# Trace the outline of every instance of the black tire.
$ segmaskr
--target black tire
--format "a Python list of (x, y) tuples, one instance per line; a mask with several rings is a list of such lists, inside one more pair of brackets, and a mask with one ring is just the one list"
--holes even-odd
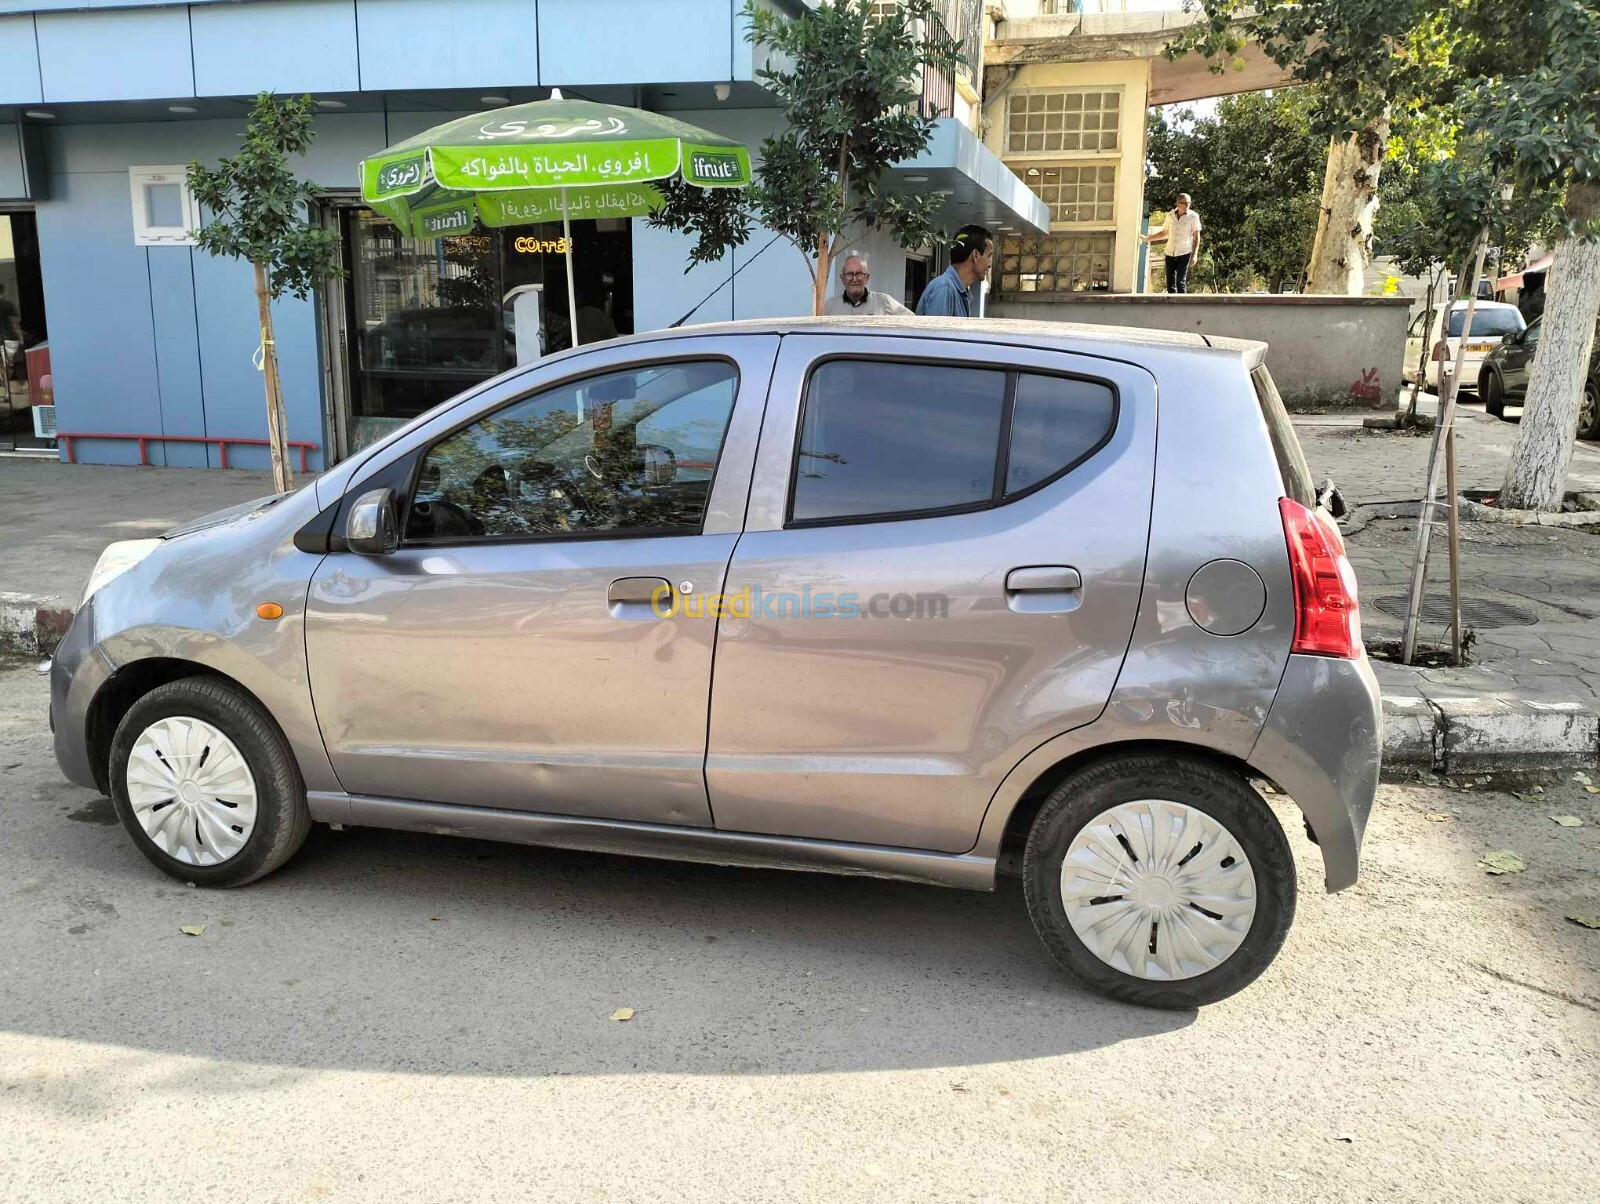
[[(1148, 1007), (1186, 1009), (1225, 999), (1254, 981), (1274, 959), (1291, 925), (1297, 900), (1294, 861), (1281, 827), (1259, 795), (1233, 770), (1196, 758), (1157, 754), (1125, 754), (1100, 761), (1074, 772), (1054, 790), (1034, 820), (1024, 853), (1023, 873), (1028, 911), (1042, 942), (1063, 968), (1096, 990), (1115, 999)], [(1171, 800), (1193, 807), (1223, 826), (1245, 853), (1255, 877), (1255, 915), (1241, 944), (1216, 967), (1188, 978), (1153, 980), (1123, 971), (1094, 954), (1075, 933), (1063, 903), (1060, 881), (1063, 861), (1075, 837), (1092, 820), (1118, 804), (1151, 799)]]
[[(253, 698), (226, 681), (199, 675), (168, 683), (141, 697), (127, 712), (113, 737), (109, 771), (113, 801), (119, 818), (141, 852), (156, 866), (174, 878), (202, 887), (238, 887), (268, 874), (286, 862), (303, 844), (311, 825), (304, 784), (288, 745), (273, 719)], [(137, 739), (152, 723), (174, 716), (194, 717), (213, 725), (231, 740), (248, 765), (258, 793), (256, 822), (243, 846), (233, 856), (215, 865), (194, 865), (172, 857), (150, 839), (135, 816), (128, 791), (128, 762)]]
[(1479, 389), (1486, 413), (1492, 417), (1504, 419), (1505, 398), (1497, 376), (1492, 369), (1483, 371), (1480, 377)]
[(1592, 440), (1600, 439), (1600, 378), (1591, 376), (1585, 379), (1578, 420), (1577, 437), (1581, 439)]

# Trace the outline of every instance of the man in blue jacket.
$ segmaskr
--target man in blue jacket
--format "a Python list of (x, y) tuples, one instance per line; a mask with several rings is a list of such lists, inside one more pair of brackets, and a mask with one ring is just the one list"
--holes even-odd
[(972, 290), (984, 280), (990, 270), (994, 239), (986, 228), (974, 224), (960, 228), (952, 242), (949, 253), (950, 267), (926, 286), (915, 311), (922, 316), (972, 316), (977, 307), (972, 297)]

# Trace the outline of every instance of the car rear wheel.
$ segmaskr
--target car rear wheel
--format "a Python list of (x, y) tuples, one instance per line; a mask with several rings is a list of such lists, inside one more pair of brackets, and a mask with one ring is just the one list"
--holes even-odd
[(1024, 856), (1025, 891), (1030, 915), (1041, 940), (1064, 968), (1105, 995), (1131, 1003), (1164, 1008), (1188, 1008), (1220, 1000), (1247, 986), (1267, 968), (1283, 943), (1293, 917), (1296, 895), (1293, 860), (1282, 830), (1262, 799), (1237, 773), (1211, 763), (1169, 755), (1139, 754), (1108, 759), (1073, 773), (1055, 789), (1035, 819)]
[(1579, 438), (1591, 440), (1600, 439), (1600, 381), (1591, 375), (1585, 382), (1581, 400), (1577, 428), (1577, 434)]
[(1487, 414), (1496, 418), (1504, 418), (1505, 399), (1498, 379), (1492, 370), (1486, 370), (1480, 375), (1479, 392)]
[(282, 734), (261, 706), (234, 685), (214, 678), (195, 677), (164, 684), (138, 700), (122, 719), (112, 742), (110, 770), (113, 802), (123, 824), (144, 856), (169, 875), (197, 885), (223, 887), (242, 885), (275, 870), (299, 849), (311, 824), (303, 782)]

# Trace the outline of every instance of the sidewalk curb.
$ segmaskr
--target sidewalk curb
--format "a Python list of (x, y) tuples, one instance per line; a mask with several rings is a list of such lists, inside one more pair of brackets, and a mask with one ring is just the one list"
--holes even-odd
[(1513, 773), (1594, 767), (1600, 757), (1600, 714), (1580, 703), (1522, 700), (1502, 695), (1476, 698), (1438, 699), (1399, 695), (1384, 697), (1383, 758), (1385, 771), (1420, 769), (1438, 773)]
[(16, 593), (0, 592), (0, 649), (30, 655), (50, 655), (64, 638), (73, 618), (73, 610), (55, 605), (55, 599), (39, 599)]

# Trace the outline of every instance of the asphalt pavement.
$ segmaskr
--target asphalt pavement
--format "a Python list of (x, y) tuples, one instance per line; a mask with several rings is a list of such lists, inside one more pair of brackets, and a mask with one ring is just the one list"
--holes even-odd
[[(1600, 798), (1569, 779), (1526, 796), (1418, 785), (1384, 787), (1369, 829), (1361, 884), (1335, 897), (1320, 893), (1320, 861), (1285, 808), (1302, 890), (1296, 924), (1276, 965), (1245, 993), (1198, 1013), (1157, 1013), (1103, 1001), (1062, 978), (1036, 942), (1015, 885), (984, 895), (867, 880), (674, 864), (366, 830), (319, 830), (280, 873), (238, 892), (204, 892), (162, 877), (135, 852), (105, 801), (60, 779), (48, 747), (45, 680), (17, 664), (0, 671), (0, 1193), (4, 1201), (374, 1201), (1089, 1201), (1592, 1200), (1600, 1174), (1593, 1110), (1600, 1083), (1600, 935), (1563, 917), (1600, 914)], [(1525, 872), (1488, 877), (1478, 859), (1510, 847), (1527, 861)]]

